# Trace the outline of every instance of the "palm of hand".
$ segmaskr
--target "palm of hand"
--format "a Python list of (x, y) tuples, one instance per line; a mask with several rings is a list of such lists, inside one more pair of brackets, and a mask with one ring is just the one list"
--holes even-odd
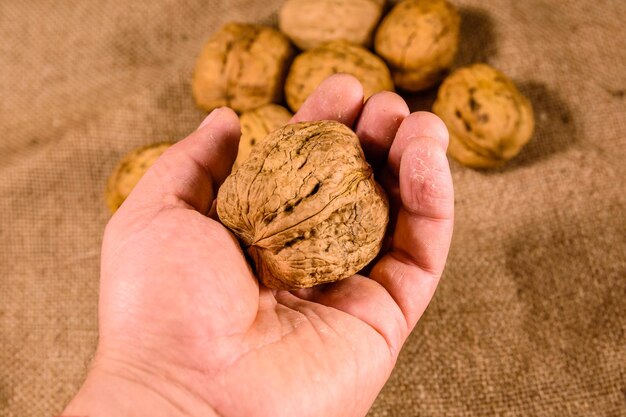
[[(133, 363), (166, 375), (204, 399), (222, 415), (301, 415), (304, 410), (316, 411), (310, 415), (354, 415), (363, 414), (389, 373), (394, 360), (385, 340), (375, 329), (346, 312), (314, 302), (305, 301), (285, 291), (275, 292), (259, 287), (233, 237), (216, 221), (185, 208), (173, 208), (160, 214), (148, 226), (129, 239), (127, 245), (118, 249), (115, 273), (123, 282), (111, 290), (102, 343), (110, 343), (118, 353), (128, 357), (128, 350), (141, 352), (142, 357), (133, 356)], [(338, 401), (337, 389), (353, 400), (347, 403)], [(141, 279), (129, 288), (127, 281), (139, 275)], [(137, 275), (137, 265), (143, 270)]]
[[(191, 411), (202, 403), (224, 416), (255, 415), (363, 416), (391, 372), (400, 347), (432, 296), (446, 257), (452, 227), (451, 186), (443, 142), (448, 141), (440, 126), (425, 123), (432, 115), (418, 114), (407, 117), (406, 104), (389, 93), (372, 98), (362, 110), (359, 90), (349, 78), (339, 76), (326, 81), (298, 114), (296, 120), (326, 118), (319, 101), (328, 101), (331, 94), (345, 98), (333, 101), (349, 126), (361, 111), (356, 130), (373, 165), (381, 164), (382, 182), (390, 197), (396, 227), (390, 251), (372, 268), (371, 279), (358, 275), (322, 288), (294, 292), (274, 291), (259, 286), (234, 237), (220, 223), (206, 216), (215, 190), (228, 171), (228, 162), (212, 161), (213, 155), (187, 162), (193, 139), (186, 139), (161, 158), (107, 227), (103, 248), (100, 305), (100, 340), (96, 364), (124, 364), (116, 368), (127, 377), (154, 382), (160, 392), (178, 402), (181, 410)], [(234, 117), (225, 111), (195, 133), (198, 137), (211, 126), (214, 135), (228, 136), (230, 127), (222, 119)], [(186, 189), (170, 189), (168, 183), (189, 185)], [(187, 173), (175, 169), (188, 162)], [(402, 135), (401, 121), (411, 133)], [(424, 135), (440, 139), (416, 139)], [(344, 90), (353, 87), (351, 96)]]

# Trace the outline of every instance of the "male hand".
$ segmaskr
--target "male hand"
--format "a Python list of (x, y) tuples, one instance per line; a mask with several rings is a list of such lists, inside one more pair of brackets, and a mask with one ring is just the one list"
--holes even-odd
[(446, 154), (448, 135), (443, 122), (431, 113), (410, 113), (405, 102), (396, 93), (379, 93), (363, 104), (363, 91), (357, 80), (349, 75), (335, 75), (323, 82), (294, 117), (293, 121), (331, 119), (347, 124), (358, 133), (366, 156), (391, 201), (390, 241), (367, 276), (358, 275), (316, 288), (291, 292), (275, 291), (260, 286), (233, 235), (209, 214), (218, 189), (230, 171), (236, 155), (240, 131), (237, 116), (228, 108), (215, 109), (195, 132), (169, 149), (149, 170), (107, 226), (103, 243), (99, 311), (100, 338), (93, 366), (84, 385), (63, 414), (69, 415), (108, 416), (325, 416), (364, 416), (389, 376), (402, 345), (431, 300), (445, 264), (453, 227), (453, 190)]

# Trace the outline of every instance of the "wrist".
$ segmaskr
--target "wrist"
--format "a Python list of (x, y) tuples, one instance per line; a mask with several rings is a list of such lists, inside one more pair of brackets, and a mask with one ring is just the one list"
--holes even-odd
[(219, 417), (211, 406), (199, 400), (192, 394), (176, 387), (163, 378), (127, 367), (101, 364), (96, 361), (79, 391), (63, 412), (62, 416), (108, 417), (112, 416), (123, 417), (136, 417), (149, 415), (153, 417), (185, 417), (201, 415), (209, 417)]

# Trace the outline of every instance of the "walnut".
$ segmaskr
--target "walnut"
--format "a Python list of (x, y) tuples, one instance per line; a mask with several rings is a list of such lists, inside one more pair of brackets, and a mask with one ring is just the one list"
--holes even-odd
[(381, 59), (364, 48), (341, 41), (334, 41), (300, 54), (294, 61), (286, 79), (285, 92), (287, 102), (293, 111), (297, 111), (309, 95), (325, 78), (336, 73), (346, 73), (355, 76), (362, 84), (366, 98), (378, 92), (385, 90), (393, 90), (393, 83), (388, 68)]
[(364, 46), (368, 46), (371, 42), (373, 32), (382, 14), (385, 0), (288, 0), (280, 10), (279, 19), (279, 27), (300, 49), (307, 50), (319, 46), (324, 43), (336, 40), (343, 40)]
[(199, 108), (209, 111), (221, 106), (228, 106), (238, 112), (250, 110), (275, 101), (280, 101), (282, 97), (282, 84), (294, 50), (285, 36), (276, 30), (269, 27), (247, 24), (229, 23), (224, 26), (210, 38), (204, 47), (197, 61), (192, 83), (193, 94)]
[(259, 279), (269, 288), (286, 289), (303, 288), (348, 277), (360, 270), (375, 257), (380, 249), (388, 220), (388, 204), (384, 192), (374, 180), (372, 169), (365, 160), (357, 135), (344, 125), (333, 121), (317, 121), (287, 125), (273, 132), (254, 148), (249, 159), (228, 177), (218, 192), (217, 209), (220, 220), (237, 235), (253, 262)]
[(248, 157), (253, 147), (268, 135), (272, 131), (288, 123), (293, 115), (285, 108), (276, 104), (269, 104), (251, 111), (242, 113), (240, 117), (241, 129), (241, 135), (237, 157), (232, 169), (234, 170), (244, 162)]
[(397, 4), (382, 21), (377, 31), (375, 39), (375, 50), (389, 65), (392, 71), (395, 84), (398, 88), (413, 92), (426, 89), (437, 83), (445, 72), (450, 66), (457, 51), (460, 26), (460, 18), (455, 8), (445, 0), (406, 0)]
[(433, 110), (446, 124), (450, 133), (450, 142), (448, 153), (462, 164), (477, 168), (499, 167), (519, 153), (521, 149), (531, 138), (534, 126), (533, 111), (530, 103), (504, 74), (485, 64), (476, 64), (456, 71), (441, 84)]
[(105, 191), (105, 199), (107, 204), (112, 214), (118, 209), (144, 174), (161, 155), (164, 152), (173, 144), (170, 143), (157, 143), (135, 149), (120, 160), (110, 177), (109, 177)]

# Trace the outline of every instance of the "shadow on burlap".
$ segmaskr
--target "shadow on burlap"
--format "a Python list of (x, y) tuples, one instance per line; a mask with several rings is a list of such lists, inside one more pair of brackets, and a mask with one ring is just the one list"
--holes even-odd
[[(459, 65), (484, 60), (509, 74), (533, 103), (538, 123), (534, 139), (516, 160), (494, 173), (469, 170), (453, 162), (457, 220), (448, 266), (434, 300), (402, 352), (398, 366), (370, 412), (370, 416), (626, 416), (626, 142), (626, 50), (617, 46), (625, 36), (626, 3), (616, 0), (597, 3), (540, 1), (458, 1), (464, 21)], [(0, 416), (43, 416), (57, 414), (82, 382), (97, 341), (97, 308), (99, 245), (108, 214), (101, 195), (107, 177), (119, 157), (138, 145), (182, 138), (202, 121), (203, 113), (194, 108), (189, 83), (195, 57), (208, 34), (227, 20), (273, 21), (280, 2), (232, 1), (136, 3), (106, 0), (65, 3), (38, 1), (0, 3), (0, 110), (0, 346)], [(413, 108), (429, 108), (436, 91), (411, 99)]]

